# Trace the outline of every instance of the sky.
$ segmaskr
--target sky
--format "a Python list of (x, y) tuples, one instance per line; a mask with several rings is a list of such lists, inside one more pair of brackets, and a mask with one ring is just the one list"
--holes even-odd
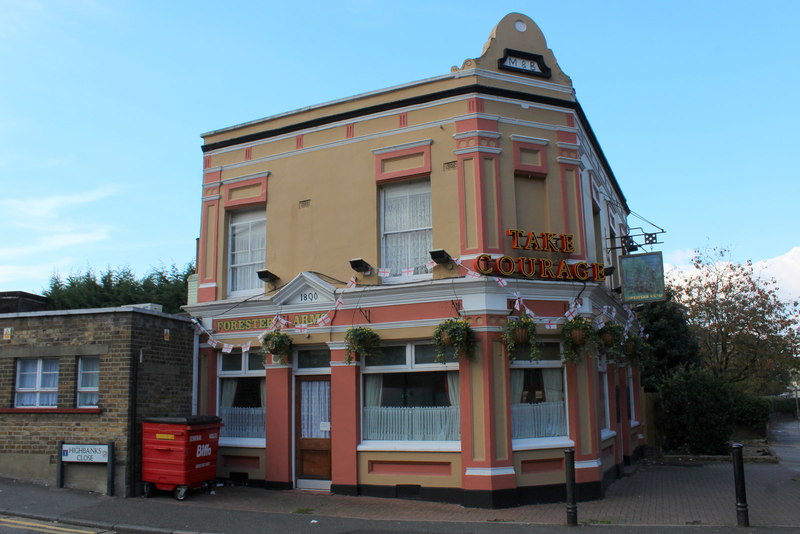
[(478, 56), (493, 27), (509, 12), (523, 12), (539, 24), (562, 70), (572, 79), (579, 100), (633, 212), (629, 225), (664, 229), (663, 244), (645, 250), (661, 251), (669, 268), (686, 266), (694, 248), (727, 247), (734, 261), (753, 260), (764, 275), (777, 278), (785, 299), (800, 298), (799, 173), (791, 158), (797, 153), (800, 116), (800, 40), (796, 39), (800, 2), (767, 0), (757, 3), (729, 0), (646, 2), (640, 0), (416, 1), (341, 0), (337, 2), (94, 0), (0, 0), (0, 291), (43, 292), (52, 276), (126, 266), (142, 277), (148, 270), (193, 262), (199, 231), (202, 133), (341, 98), (449, 73), (451, 67)]

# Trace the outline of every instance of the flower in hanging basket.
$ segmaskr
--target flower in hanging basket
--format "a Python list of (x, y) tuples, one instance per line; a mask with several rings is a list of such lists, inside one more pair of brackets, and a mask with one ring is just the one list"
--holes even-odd
[(469, 359), (473, 359), (474, 355), (475, 338), (475, 334), (468, 322), (464, 319), (448, 319), (440, 323), (434, 331), (433, 338), (436, 354), (436, 361), (440, 363), (445, 363), (446, 359), (446, 351), (447, 347), (453, 347), (456, 354), (463, 354)]
[(510, 362), (514, 360), (514, 352), (517, 345), (523, 345), (527, 343), (529, 346), (529, 359), (532, 361), (538, 361), (540, 357), (540, 353), (538, 345), (536, 341), (536, 323), (531, 319), (527, 317), (520, 317), (516, 319), (509, 319), (502, 329), (502, 338), (507, 348)]
[(346, 363), (349, 365), (352, 361), (354, 355), (360, 355), (362, 359), (379, 357), (381, 353), (380, 348), (381, 341), (379, 335), (373, 330), (367, 327), (358, 326), (349, 328), (345, 334)]
[(292, 351), (293, 342), (291, 337), (287, 334), (277, 329), (276, 331), (267, 333), (264, 337), (262, 343), (262, 348), (267, 352), (278, 357), (281, 364), (285, 364)]
[(608, 322), (597, 332), (598, 337), (601, 342), (601, 346), (605, 351), (606, 355), (615, 359), (620, 356), (621, 347), (624, 334), (624, 330), (622, 326), (616, 323)]
[(576, 317), (573, 319), (569, 320), (563, 325), (561, 335), (562, 344), (564, 349), (564, 358), (566, 362), (577, 363), (581, 361), (583, 357), (583, 353), (591, 347), (596, 346), (596, 331), (592, 323), (582, 317)]

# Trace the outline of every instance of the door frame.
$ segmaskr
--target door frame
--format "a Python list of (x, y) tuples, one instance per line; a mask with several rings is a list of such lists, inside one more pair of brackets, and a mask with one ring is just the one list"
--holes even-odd
[(294, 386), (294, 402), (292, 403), (294, 415), (293, 420), (293, 452), (292, 456), (293, 460), (292, 468), (293, 474), (294, 487), (298, 489), (308, 489), (329, 490), (331, 485), (331, 478), (305, 477), (301, 476), (298, 462), (300, 461), (299, 448), (301, 439), (328, 439), (328, 458), (331, 470), (332, 468), (332, 447), (331, 438), (301, 438), (301, 395), (302, 387), (299, 385), (303, 382), (320, 381), (325, 381), (329, 383), (329, 409), (330, 407), (331, 393), (330, 389), (331, 379), (330, 373), (321, 373), (319, 374), (299, 374), (295, 375)]

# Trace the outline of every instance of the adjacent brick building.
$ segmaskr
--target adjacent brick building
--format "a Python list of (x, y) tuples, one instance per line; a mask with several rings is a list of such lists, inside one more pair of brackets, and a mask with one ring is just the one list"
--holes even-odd
[[(188, 318), (136, 307), (10, 313), (0, 314), (0, 417), (0, 475), (54, 484), (56, 479), (57, 443), (98, 444), (115, 443), (115, 495), (135, 495), (140, 469), (140, 422), (143, 417), (189, 415), (192, 409), (192, 358), (195, 336)], [(101, 492), (106, 492), (106, 464), (66, 464), (65, 486)]]

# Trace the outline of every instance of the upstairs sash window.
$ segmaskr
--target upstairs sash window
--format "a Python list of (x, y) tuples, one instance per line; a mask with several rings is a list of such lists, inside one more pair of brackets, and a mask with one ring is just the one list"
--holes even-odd
[(422, 275), (427, 273), (426, 265), (430, 259), (429, 254), (432, 242), (432, 227), (430, 181), (426, 180), (388, 185), (382, 188), (382, 267), (390, 269), (390, 277)]
[(255, 272), (264, 268), (266, 244), (266, 217), (263, 209), (231, 213), (230, 218), (229, 253), (229, 279), (230, 295), (252, 292), (264, 286)]

